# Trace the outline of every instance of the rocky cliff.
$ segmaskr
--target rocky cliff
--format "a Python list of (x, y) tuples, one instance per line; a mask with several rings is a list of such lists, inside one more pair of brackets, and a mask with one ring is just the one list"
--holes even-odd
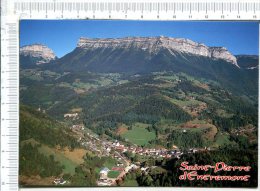
[(41, 44), (32, 44), (34, 45), (29, 45), (21, 47), (20, 50), (20, 55), (24, 56), (28, 56), (34, 58), (35, 58), (35, 64), (38, 65), (45, 63), (47, 63), (51, 61), (56, 59), (56, 56), (52, 50), (46, 46)]
[(236, 57), (231, 54), (226, 48), (222, 47), (209, 47), (203, 44), (192, 41), (188, 39), (178, 38), (173, 38), (161, 36), (159, 37), (137, 37), (115, 38), (96, 38), (92, 39), (88, 38), (80, 38), (76, 47), (80, 48), (90, 50), (88, 49), (110, 48), (114, 49), (118, 48), (123, 49), (128, 49), (133, 48), (142, 50), (154, 54), (158, 53), (162, 48), (166, 48), (174, 55), (176, 51), (181, 52), (208, 57), (214, 59), (222, 59), (231, 63), (238, 67)]

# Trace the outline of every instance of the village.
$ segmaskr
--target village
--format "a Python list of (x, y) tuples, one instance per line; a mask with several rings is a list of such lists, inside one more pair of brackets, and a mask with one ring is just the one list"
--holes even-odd
[[(83, 124), (79, 124), (77, 125), (73, 125), (69, 128), (78, 135), (78, 140), (83, 147), (93, 152), (99, 156), (109, 156), (117, 160), (117, 164), (110, 169), (105, 166), (100, 170), (99, 174), (99, 178), (97, 182), (97, 186), (111, 186), (116, 185), (117, 181), (122, 179), (130, 170), (135, 170), (139, 168), (142, 173), (148, 173), (151, 169), (157, 166), (144, 166), (139, 162), (133, 162), (126, 156), (126, 152), (136, 155), (136, 154), (141, 156), (148, 157), (146, 158), (152, 157), (155, 159), (171, 158), (175, 158), (179, 159), (183, 153), (181, 150), (176, 147), (169, 150), (162, 148), (146, 148), (135, 145), (127, 146), (117, 140), (112, 141), (104, 139), (100, 139), (99, 136), (86, 130)], [(194, 153), (198, 151), (197, 149), (191, 149), (188, 151)], [(108, 175), (113, 174), (112, 177)]]
[[(109, 168), (108, 166), (103, 166), (99, 171), (99, 178), (96, 182), (98, 186), (116, 186), (118, 181), (122, 180), (128, 172), (134, 171), (138, 169), (144, 174), (148, 174), (152, 170), (158, 166), (152, 165), (145, 165), (138, 161), (132, 161), (127, 154), (128, 153), (134, 156), (136, 155), (141, 156), (147, 159), (151, 158), (160, 160), (165, 159), (175, 158), (178, 160), (183, 155), (184, 151), (183, 151), (174, 145), (171, 149), (159, 148), (148, 148), (140, 146), (133, 144), (125, 143), (125, 144), (121, 141), (108, 139), (106, 138), (101, 138), (90, 130), (86, 128), (82, 123), (75, 124), (76, 120), (80, 118), (77, 112), (73, 114), (65, 114), (63, 118), (72, 120), (74, 124), (70, 126), (70, 130), (75, 134), (81, 146), (87, 150), (92, 152), (96, 155), (100, 157), (110, 157), (116, 160), (116, 164)], [(56, 178), (53, 183), (57, 185), (64, 185), (70, 182), (61, 178)], [(206, 148), (200, 149), (196, 148), (192, 148), (185, 152), (191, 153), (195, 153), (201, 151), (209, 150), (211, 148)]]

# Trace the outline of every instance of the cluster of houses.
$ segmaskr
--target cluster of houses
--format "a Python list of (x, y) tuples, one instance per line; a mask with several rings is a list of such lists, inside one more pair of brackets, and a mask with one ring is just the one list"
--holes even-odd
[[(88, 148), (105, 156), (107, 156), (111, 155), (111, 151), (113, 150), (118, 152), (119, 153), (123, 153), (128, 152), (145, 156), (150, 156), (156, 158), (172, 158), (172, 157), (176, 158), (180, 158), (180, 157), (183, 153), (178, 148), (174, 148), (170, 150), (168, 150), (164, 148), (157, 149), (153, 148), (144, 148), (136, 146), (126, 146), (118, 141), (117, 140), (113, 142), (109, 141), (102, 141), (99, 139), (88, 134), (89, 135), (91, 139), (82, 142), (82, 145), (87, 147)], [(120, 160), (122, 159), (117, 155), (112, 156)], [(80, 129), (85, 127), (78, 126), (74, 128), (76, 128)], [(100, 145), (99, 149), (96, 145)]]
[[(111, 186), (116, 185), (116, 180), (120, 180), (125, 174), (131, 170), (135, 170), (138, 168), (145, 174), (149, 173), (149, 172), (153, 167), (144, 166), (142, 167), (140, 163), (131, 164), (129, 160), (122, 153), (129, 152), (135, 154), (157, 158), (180, 158), (183, 152), (175, 146), (172, 147), (172, 149), (158, 148), (146, 148), (140, 147), (136, 145), (126, 146), (115, 139), (115, 141), (102, 140), (96, 135), (88, 133), (83, 133), (84, 127), (83, 123), (78, 125), (74, 125), (70, 128), (76, 132), (81, 133), (80, 140), (82, 145), (98, 154), (100, 156), (110, 156), (117, 160), (117, 164), (110, 169), (113, 171), (118, 171), (121, 173), (115, 178), (111, 178), (107, 176), (110, 170), (109, 168), (105, 167), (100, 170), (99, 177), (97, 184), (99, 186)], [(192, 148), (187, 153), (194, 153), (200, 150)], [(64, 184), (63, 181), (56, 180), (55, 184)]]
[[(82, 137), (80, 137), (79, 141), (81, 142), (82, 146), (84, 146), (89, 149), (90, 149), (99, 154), (105, 156), (109, 156), (112, 150), (116, 151), (119, 153), (123, 153), (128, 152), (141, 155), (150, 156), (156, 158), (178, 158), (178, 160), (183, 153), (176, 147), (169, 150), (168, 150), (164, 148), (145, 148), (134, 145), (130, 146), (126, 146), (118, 141), (116, 139), (113, 143), (112, 141), (101, 140), (96, 136), (89, 133), (87, 133), (88, 138), (90, 139), (85, 139), (83, 133), (84, 129), (84, 125), (82, 124), (78, 124), (80, 125), (73, 125), (69, 128), (77, 132), (81, 132)], [(68, 114), (64, 114), (64, 117), (78, 117), (78, 113), (66, 113)], [(114, 157), (120, 160), (118, 155), (116, 155), (112, 157)], [(197, 152), (193, 148), (192, 152)]]
[[(173, 157), (180, 158), (180, 156), (184, 153), (179, 150), (179, 149), (175, 148), (177, 149), (168, 150), (163, 148), (158, 149), (152, 148), (146, 148), (131, 146), (125, 146), (117, 141), (116, 141), (112, 143), (111, 148), (112, 146), (115, 150), (120, 152), (123, 153), (128, 151), (129, 152), (136, 154), (150, 156), (157, 158), (161, 158), (159, 157), (166, 158), (171, 158)], [(109, 148), (108, 145), (107, 148)]]
[[(116, 139), (114, 142), (105, 140), (101, 140), (96, 136), (89, 133), (86, 134), (89, 138), (88, 140), (84, 139), (80, 139), (82, 146), (84, 146), (89, 149), (90, 149), (99, 154), (105, 156), (110, 156), (112, 150), (116, 151), (119, 153), (123, 153), (128, 152), (145, 156), (150, 156), (156, 158), (177, 158), (179, 159), (183, 153), (176, 147), (171, 148), (173, 149), (157, 148), (145, 148), (133, 145), (131, 146), (126, 146), (118, 141)], [(83, 124), (79, 125), (74, 125), (70, 128), (76, 131), (81, 132), (85, 129)], [(194, 153), (198, 151), (197, 149), (193, 148), (189, 150), (189, 153)], [(119, 160), (123, 159), (117, 154), (111, 156)], [(119, 162), (118, 166), (122, 165), (123, 164)]]

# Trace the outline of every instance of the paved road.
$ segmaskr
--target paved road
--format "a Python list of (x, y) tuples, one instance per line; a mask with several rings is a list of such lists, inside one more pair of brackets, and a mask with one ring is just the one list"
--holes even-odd
[(119, 153), (120, 152), (115, 151), (116, 154), (125, 161), (127, 167), (128, 166), (130, 165), (130, 161), (128, 160)]

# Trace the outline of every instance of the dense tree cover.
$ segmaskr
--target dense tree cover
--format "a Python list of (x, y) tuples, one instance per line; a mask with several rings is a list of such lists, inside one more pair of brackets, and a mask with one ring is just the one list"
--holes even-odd
[(127, 173), (125, 177), (123, 177), (123, 178), (121, 181), (117, 181), (117, 185), (120, 186), (132, 187), (136, 187), (139, 186), (137, 180), (136, 182), (136, 177), (137, 171), (135, 172), (131, 172), (131, 171)]
[(172, 145), (178, 145), (178, 147), (183, 148), (198, 148), (205, 147), (206, 144), (204, 138), (203, 140), (201, 132), (197, 132), (187, 131), (185, 132), (181, 131), (173, 130), (169, 137), (168, 135), (168, 140), (171, 146)]
[(122, 97), (118, 96), (111, 97), (105, 96), (107, 97), (99, 97), (99, 98), (96, 108), (94, 104), (93, 105), (94, 107), (91, 107), (86, 110), (84, 110), (87, 117), (93, 119), (93, 120), (108, 116), (108, 115), (113, 114), (119, 114), (126, 111), (126, 110), (134, 104), (134, 101), (126, 97)]
[(85, 187), (96, 186), (96, 178), (94, 169), (91, 166), (87, 168), (88, 167), (82, 166), (77, 166), (75, 170), (75, 175), (72, 176), (70, 180), (71, 182), (71, 186), (80, 186)]
[(39, 142), (53, 147), (57, 145), (59, 145), (62, 147), (68, 146), (72, 149), (78, 146), (79, 146), (79, 144), (76, 139), (76, 138), (72, 136), (69, 132), (70, 131), (67, 127), (60, 123), (52, 119), (48, 116), (47, 115), (40, 112), (35, 109), (25, 106), (21, 105), (20, 108), (20, 129), (19, 127), (20, 135), (20, 141), (23, 141), (32, 138)]
[(254, 144), (256, 143), (250, 143), (249, 139), (248, 138), (248, 137), (241, 135), (236, 135), (232, 134), (230, 139), (232, 140), (230, 141), (235, 141), (238, 145), (239, 148), (244, 149), (251, 149), (256, 150), (257, 146), (257, 145)]
[[(208, 108), (204, 111), (200, 113), (200, 118), (205, 119), (211, 119), (213, 124), (219, 128), (220, 130), (230, 132), (230, 130), (250, 124), (257, 126), (258, 122), (258, 114), (257, 107), (246, 101), (240, 98), (234, 97), (232, 97), (226, 101), (225, 99), (219, 99), (219, 106), (214, 103), (208, 103)], [(219, 116), (215, 111), (220, 108), (222, 108), (227, 112), (231, 114), (231, 116)]]
[(46, 109), (47, 109), (54, 104), (58, 102), (65, 102), (73, 98), (77, 97), (77, 95), (73, 89), (66, 87), (55, 86), (54, 84), (40, 84), (38, 83), (34, 85), (30, 84), (30, 87), (25, 90), (21, 90), (21, 95), (20, 99), (22, 102), (24, 104), (36, 107), (41, 106)]
[[(257, 103), (256, 101), (254, 105), (254, 102), (249, 99), (245, 97), (233, 96), (235, 95), (230, 94), (230, 92), (225, 91), (220, 88), (216, 87), (211, 91), (215, 92), (211, 94), (212, 98), (216, 101), (221, 104), (221, 108), (222, 107), (228, 112), (229, 112), (246, 116), (251, 117), (253, 120), (258, 119), (255, 116), (257, 112)], [(216, 108), (219, 108), (219, 105), (214, 105), (216, 104), (208, 103), (212, 106)]]
[[(207, 104), (207, 108), (199, 113), (198, 119), (211, 121), (217, 127), (219, 131), (225, 131), (229, 132), (233, 129), (249, 124), (257, 125), (257, 107), (245, 98), (235, 96), (222, 88), (213, 84), (209, 84), (209, 90), (201, 88), (194, 84), (192, 80), (182, 75), (178, 75), (177, 85), (173, 88), (160, 86), (166, 82), (157, 78), (157, 74), (124, 77), (130, 81), (126, 84), (100, 88), (94, 91), (81, 95), (72, 98), (68, 98), (66, 102), (62, 101), (54, 105), (56, 106), (47, 111), (55, 117), (67, 112), (72, 108), (79, 107), (83, 107), (82, 116), (86, 127), (90, 128), (99, 135), (105, 134), (115, 139), (124, 140), (119, 135), (114, 134), (119, 122), (130, 126), (134, 123), (139, 122), (143, 123), (153, 124), (153, 129), (157, 135), (168, 135), (167, 141), (158, 139), (151, 141), (151, 145), (158, 144), (169, 148), (174, 143), (182, 147), (189, 147), (193, 145), (197, 147), (204, 146), (206, 142), (199, 133), (189, 132), (187, 136), (179, 132), (171, 133), (169, 128), (164, 129), (155, 125), (162, 120), (166, 119), (178, 124), (183, 123), (193, 118), (179, 106), (172, 103), (167, 97), (177, 100), (181, 100), (185, 103), (187, 100), (186, 96), (193, 95), (198, 100)], [(79, 74), (79, 78), (91, 83), (98, 74), (86, 73), (88, 74)], [(60, 82), (64, 80), (72, 82), (78, 76), (74, 73), (70, 73), (59, 78)], [(225, 112), (231, 114), (229, 117), (221, 116), (216, 113), (216, 109), (221, 109)], [(192, 139), (186, 138), (190, 136), (194, 137)], [(166, 73), (161, 75), (167, 75), (171, 75)], [(57, 140), (55, 137), (53, 140)]]
[(252, 124), (257, 125), (258, 116), (257, 118), (258, 108), (256, 103), (254, 106), (254, 104), (240, 97), (236, 97), (234, 96), (230, 98), (230, 100), (224, 102), (223, 104), (227, 105), (226, 106), (227, 111), (235, 112), (235, 114), (240, 115), (241, 115), (249, 121), (249, 123), (254, 123)]
[[(191, 119), (191, 116), (178, 106), (165, 99), (155, 87), (147, 85), (152, 82), (149, 80), (155, 81), (152, 76), (146, 76), (135, 79), (127, 84), (100, 90), (89, 94), (79, 99), (83, 107), (84, 118), (84, 122), (87, 127), (92, 129), (92, 130), (100, 135), (104, 133), (112, 137), (120, 140), (120, 137), (115, 136), (113, 132), (117, 126), (117, 123), (124, 123), (130, 126), (134, 123), (139, 122), (150, 124), (154, 124), (162, 119), (171, 119), (177, 122), (185, 122)], [(159, 79), (158, 82), (162, 82)]]
[(246, 125), (248, 122), (244, 120), (238, 115), (234, 115), (234, 116), (230, 118), (226, 118), (217, 116), (215, 116), (212, 118), (213, 122), (214, 125), (218, 126), (221, 130), (230, 132), (230, 130), (234, 129), (232, 128), (236, 128)]
[[(226, 131), (230, 133), (231, 129), (241, 127), (248, 124), (257, 125), (257, 108), (255, 104), (248, 99), (232, 95), (231, 93), (216, 85), (210, 83), (208, 90), (201, 88), (194, 84), (192, 80), (188, 80), (186, 76), (179, 76), (178, 84), (173, 88), (158, 88), (151, 84), (166, 83), (161, 80), (155, 80), (156, 75), (151, 76), (146, 75), (136, 78), (126, 84), (95, 91), (79, 99), (84, 107), (83, 111), (86, 125), (99, 135), (106, 134), (115, 139), (121, 140), (120, 136), (114, 134), (118, 123), (124, 123), (130, 127), (133, 123), (140, 122), (154, 125), (149, 129), (156, 132), (156, 135), (168, 135), (167, 141), (158, 139), (151, 141), (150, 144), (154, 145), (158, 144), (169, 148), (173, 143), (181, 147), (204, 147), (208, 144), (204, 137), (198, 132), (187, 132), (186, 134), (179, 132), (170, 132), (169, 128), (162, 128), (155, 125), (162, 120), (170, 120), (177, 125), (193, 119), (192, 117), (180, 107), (171, 102), (167, 97), (183, 101), (180, 103), (185, 103), (188, 97), (192, 95), (193, 99), (206, 103), (206, 108), (199, 112), (198, 119), (208, 121), (217, 127), (219, 131)], [(229, 115), (220, 115), (216, 112), (219, 108)]]
[(184, 111), (176, 105), (166, 100), (161, 97), (157, 96), (152, 96), (143, 100), (135, 107), (134, 112), (138, 114), (139, 115), (146, 114), (158, 117), (158, 116), (163, 118), (176, 120), (178, 122), (183, 122), (187, 121), (191, 119), (191, 116)]
[[(157, 122), (161, 119), (159, 115), (158, 116), (150, 114), (144, 113), (139, 113), (139, 114), (135, 112), (131, 111), (127, 113), (122, 117), (122, 121), (127, 124), (130, 125), (136, 121), (138, 122), (150, 124), (153, 124)], [(136, 106), (138, 107), (134, 109), (138, 109), (140, 108), (137, 108), (141, 106)]]
[(39, 175), (42, 177), (44, 177), (57, 176), (61, 174), (64, 167), (59, 162), (54, 160), (54, 156), (50, 155), (49, 157), (39, 153), (37, 145), (33, 146), (31, 143), (27, 144), (20, 145), (19, 154), (19, 175), (34, 176)]
[[(258, 108), (257, 103), (247, 97), (237, 96), (233, 95), (229, 92), (217, 86), (212, 86), (212, 84), (210, 88), (212, 93), (210, 95), (211, 99), (203, 99), (203, 97), (197, 97), (197, 99), (206, 103), (207, 105), (207, 109), (201, 112), (199, 116), (200, 119), (210, 119), (214, 125), (218, 127), (219, 130), (224, 131), (230, 132), (232, 129), (236, 129), (244, 126), (250, 124), (257, 126), (258, 122)], [(219, 115), (216, 111), (221, 109), (228, 114)]]

